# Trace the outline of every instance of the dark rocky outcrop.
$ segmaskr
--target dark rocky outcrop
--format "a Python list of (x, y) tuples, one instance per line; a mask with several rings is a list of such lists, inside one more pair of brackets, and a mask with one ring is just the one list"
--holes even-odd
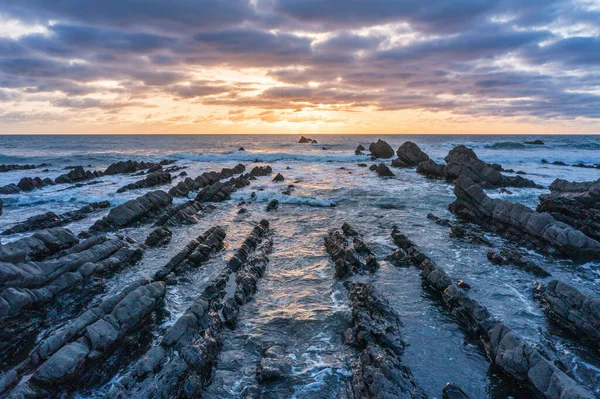
[(534, 263), (528, 260), (516, 250), (507, 249), (503, 249), (499, 252), (488, 250), (487, 253), (487, 257), (490, 262), (499, 265), (507, 265), (512, 264), (534, 275), (541, 277), (547, 277), (551, 275), (546, 270)]
[(519, 383), (528, 387), (536, 394), (547, 399), (578, 398), (592, 399), (594, 395), (581, 386), (562, 371), (552, 362), (546, 359), (539, 351), (516, 335), (510, 328), (492, 316), (488, 309), (472, 298), (451, 279), (444, 270), (435, 265), (417, 246), (398, 230), (394, 229), (392, 233), (393, 240), (404, 253), (406, 261), (420, 269), (422, 281), (438, 294), (443, 305), (456, 316), (456, 321), (478, 338), (488, 353), (490, 361), (504, 373)]
[(440, 218), (431, 213), (430, 212), (427, 216), (428, 219), (433, 220), (436, 224), (448, 227), (452, 230), (448, 235), (451, 237), (457, 238), (478, 245), (485, 245), (490, 247), (494, 247), (494, 244), (478, 232), (476, 232), (466, 226), (462, 226), (452, 222), (449, 220)]
[(557, 178), (550, 186), (551, 194), (540, 195), (540, 203), (537, 208), (537, 212), (548, 212), (557, 220), (568, 224), (580, 230), (590, 237), (596, 240), (600, 240), (600, 179), (592, 182), (571, 182)]
[(285, 180), (284, 176), (280, 173), (278, 173), (273, 180), (275, 182), (281, 182)]
[(600, 243), (562, 222), (555, 220), (549, 213), (539, 213), (521, 204), (499, 199), (491, 199), (486, 195), (481, 187), (465, 176), (461, 176), (455, 183), (454, 192), (457, 198), (449, 207), (451, 211), (461, 217), (477, 224), (488, 230), (513, 238), (522, 244), (544, 251), (568, 256), (574, 259), (600, 259)]
[(346, 277), (353, 273), (364, 271), (374, 272), (378, 269), (378, 264), (375, 256), (369, 247), (363, 241), (359, 233), (348, 224), (344, 223), (341, 230), (335, 230), (329, 231), (327, 236), (324, 239), (326, 249), (332, 259), (335, 263), (336, 277), (341, 279)]
[(114, 175), (119, 174), (132, 173), (136, 172), (140, 170), (152, 169), (159, 169), (163, 166), (160, 164), (148, 162), (141, 162), (129, 160), (127, 161), (121, 161), (111, 164), (104, 172), (105, 175)]
[(370, 144), (369, 149), (370, 152), (373, 158), (392, 158), (394, 155), (394, 151), (392, 147), (386, 142), (380, 139), (376, 142)]
[(185, 203), (174, 206), (164, 212), (157, 220), (154, 225), (157, 226), (166, 226), (189, 225), (198, 223), (199, 219), (214, 210), (214, 206), (210, 205), (203, 205), (193, 200)]
[(89, 230), (96, 231), (110, 231), (129, 226), (137, 222), (157, 216), (162, 211), (171, 205), (172, 201), (172, 197), (164, 191), (157, 190), (148, 193), (133, 200), (131, 200), (112, 209), (108, 215), (97, 221), (93, 225)]
[[(117, 381), (106, 395), (107, 398), (154, 397), (168, 398), (173, 397), (202, 397), (203, 390), (211, 381), (214, 368), (223, 344), (221, 333), (224, 324), (234, 327), (234, 318), (228, 318), (224, 323), (219, 315), (222, 307), (223, 317), (230, 315), (231, 307), (226, 304), (232, 301), (237, 305), (236, 301), (232, 298), (224, 300), (228, 293), (227, 287), (232, 273), (242, 271), (249, 258), (249, 254), (254, 250), (268, 229), (268, 222), (262, 220), (245, 241), (220, 274), (206, 287), (204, 291), (175, 323), (169, 328), (159, 344), (147, 351), (122, 378)], [(236, 277), (238, 289), (241, 281)]]
[(276, 199), (272, 199), (268, 204), (266, 208), (266, 211), (269, 212), (278, 210), (279, 206), (279, 201)]
[(31, 236), (20, 239), (16, 241), (0, 244), (0, 262), (8, 262), (15, 263), (33, 260), (41, 260), (73, 246), (79, 242), (79, 241), (71, 231), (63, 228), (52, 228), (54, 229), (45, 230), (38, 232)]
[(381, 177), (391, 177), (395, 176), (394, 173), (384, 164), (382, 163), (377, 166), (375, 172), (376, 170), (377, 175)]
[(55, 184), (50, 178), (42, 179), (39, 177), (29, 178), (31, 177), (24, 177), (17, 183), (17, 187), (22, 191), (32, 191), (32, 190)]
[(529, 141), (525, 141), (524, 144), (535, 145), (544, 145), (544, 143), (543, 141), (538, 139), (538, 140)]
[(429, 156), (422, 151), (419, 146), (414, 143), (410, 141), (405, 141), (398, 149), (396, 153), (398, 158), (392, 161), (392, 166), (405, 168), (416, 167), (420, 163), (429, 160)]
[(308, 143), (317, 144), (318, 142), (316, 140), (308, 138), (304, 136), (302, 136), (299, 141), (299, 143), (305, 144)]
[(362, 155), (363, 153), (366, 149), (363, 145), (359, 144), (356, 149), (355, 151), (355, 155)]
[(535, 296), (545, 306), (549, 318), (563, 328), (569, 331), (579, 338), (590, 343), (593, 347), (597, 348), (600, 344), (600, 298), (585, 295), (574, 287), (566, 283), (552, 279), (547, 285), (538, 284)]
[(252, 169), (250, 173), (253, 176), (259, 177), (262, 176), (268, 176), (272, 174), (272, 170), (271, 166), (267, 165), (265, 166), (257, 166)]
[(402, 363), (401, 356), (404, 351), (405, 344), (401, 335), (402, 324), (399, 317), (384, 298), (369, 284), (350, 282), (345, 283), (351, 304), (352, 312), (351, 326), (344, 332), (343, 340), (345, 344), (355, 348), (360, 352), (358, 359), (352, 363), (353, 374), (346, 390), (347, 397), (352, 399), (371, 398), (386, 399), (396, 397), (416, 399), (424, 399), (428, 397), (416, 382), (409, 368)]
[(161, 303), (165, 293), (165, 283), (144, 281), (135, 283), (132, 288), (126, 288), (122, 293), (107, 299), (99, 306), (89, 310), (65, 326), (63, 330), (41, 342), (32, 356), (30, 367), (35, 365), (31, 378), (20, 383), (11, 394), (15, 396), (40, 397), (57, 396), (65, 393), (83, 384), (90, 378), (94, 378), (98, 367), (111, 355), (127, 337), (139, 331), (141, 326)]
[(212, 254), (222, 248), (222, 244), (226, 234), (222, 228), (218, 227), (213, 227), (191, 241), (164, 266), (157, 271), (154, 276), (154, 280), (158, 281), (167, 279), (168, 276), (173, 273), (177, 274), (192, 267), (198, 267), (204, 262), (209, 259)]
[(194, 179), (187, 178), (183, 181), (178, 183), (177, 185), (170, 189), (169, 194), (175, 197), (187, 197), (190, 191), (198, 190), (219, 181), (220, 179), (232, 177), (236, 174), (240, 174), (245, 171), (245, 167), (243, 164), (239, 164), (232, 168), (224, 168), (219, 172), (206, 172)]
[(264, 349), (260, 360), (257, 366), (256, 374), (258, 383), (271, 382), (283, 378), (291, 373), (292, 367), (291, 359), (283, 346), (279, 345), (272, 345)]
[(245, 176), (242, 177), (234, 178), (224, 182), (219, 181), (203, 188), (197, 195), (195, 199), (198, 203), (213, 202), (219, 202), (230, 199), (233, 192), (242, 187), (250, 185), (249, 179)]
[(434, 178), (444, 179), (449, 182), (453, 182), (461, 176), (467, 177), (484, 188), (505, 187), (520, 187), (537, 188), (541, 187), (532, 181), (521, 176), (506, 176), (501, 173), (502, 168), (498, 165), (488, 164), (479, 159), (472, 149), (459, 145), (451, 150), (445, 158), (446, 165), (440, 165), (431, 160), (420, 162), (416, 172)]
[(170, 242), (171, 238), (172, 238), (172, 234), (171, 230), (165, 227), (158, 227), (149, 234), (145, 241), (146, 246), (153, 247), (165, 245)]
[(28, 170), (37, 168), (37, 166), (32, 164), (18, 165), (20, 164), (3, 164), (1, 165), (0, 166), (0, 173), (2, 173), (17, 170)]
[(56, 259), (36, 263), (32, 262), (11, 264), (7, 263), (0, 263), (0, 317), (14, 316), (26, 310), (39, 307), (52, 301), (56, 296), (80, 284), (86, 279), (93, 275), (100, 275), (124, 266), (132, 264), (141, 258), (142, 254), (141, 249), (132, 247), (124, 241), (119, 239), (108, 239), (102, 235), (84, 241), (73, 251), (68, 252)]
[(3, 235), (8, 235), (25, 232), (62, 226), (75, 221), (83, 219), (93, 212), (110, 207), (110, 204), (107, 200), (86, 205), (77, 210), (71, 211), (58, 215), (53, 212), (49, 212), (31, 217), (25, 221), (17, 224), (6, 230), (1, 233)]
[(102, 171), (85, 171), (82, 166), (77, 166), (65, 174), (61, 175), (56, 178), (55, 181), (56, 184), (70, 184), (100, 177), (104, 175)]
[(16, 194), (20, 192), (22, 190), (15, 184), (13, 183), (8, 185), (2, 186), (0, 188), (0, 194), (8, 195), (12, 194)]
[(0, 200), (0, 216), (2, 215), (3, 211), (3, 202), (1, 198)]
[(150, 173), (146, 178), (122, 187), (117, 190), (117, 193), (121, 193), (130, 190), (154, 187), (154, 186), (167, 184), (172, 181), (172, 177), (170, 173), (161, 170), (156, 172)]

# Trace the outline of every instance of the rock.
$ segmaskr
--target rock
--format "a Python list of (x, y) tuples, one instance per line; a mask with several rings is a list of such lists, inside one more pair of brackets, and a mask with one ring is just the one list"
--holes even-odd
[(111, 175), (138, 172), (136, 171), (159, 167), (162, 165), (148, 162), (140, 162), (129, 160), (127, 161), (122, 161), (111, 164), (104, 172), (105, 175)]
[(469, 399), (469, 397), (461, 388), (456, 385), (452, 383), (447, 383), (442, 392), (442, 399)]
[(56, 178), (55, 181), (56, 184), (70, 184), (100, 177), (104, 175), (102, 171), (85, 171), (82, 166), (75, 166), (71, 171), (66, 174), (61, 175)]
[(537, 212), (547, 212), (557, 220), (568, 224), (578, 229), (588, 236), (596, 240), (600, 240), (600, 179), (590, 182), (571, 182), (557, 178), (550, 186), (551, 194), (540, 195), (540, 203), (537, 208)]
[(371, 171), (376, 171), (377, 169), (377, 165), (374, 164), (370, 166), (369, 169)]
[[(23, 238), (16, 241), (0, 244), (0, 262), (4, 262), (17, 263), (32, 260), (40, 260), (48, 256), (55, 254), (64, 249), (69, 248), (78, 243), (78, 240), (70, 230), (59, 228), (55, 228), (35, 233), (33, 236)], [(9, 280), (4, 279), (0, 279), (1, 283)], [(30, 273), (26, 269), (24, 273)]]
[(376, 172), (379, 176), (384, 177), (391, 177), (396, 176), (391, 171), (385, 164), (381, 163), (376, 168)]
[(376, 158), (392, 158), (394, 155), (394, 151), (390, 145), (386, 142), (380, 139), (375, 143), (370, 143), (369, 150), (372, 156)]
[(210, 185), (203, 188), (197, 195), (195, 199), (198, 203), (213, 202), (220, 202), (231, 198), (231, 193), (244, 186), (248, 186), (250, 182), (247, 175), (236, 178), (234, 178), (226, 182), (218, 181)]
[(165, 245), (171, 240), (172, 236), (172, 231), (165, 227), (158, 227), (149, 234), (144, 243), (149, 247), (153, 247)]
[(299, 143), (310, 143), (315, 144), (318, 142), (315, 140), (311, 139), (304, 136), (302, 136), (299, 141)]
[(434, 178), (444, 179), (449, 182), (454, 182), (461, 176), (467, 177), (484, 188), (505, 187), (519, 187), (542, 188), (534, 182), (521, 176), (504, 176), (501, 172), (502, 169), (500, 165), (487, 164), (479, 159), (472, 149), (459, 145), (451, 150), (446, 157), (446, 165), (440, 165), (431, 160), (424, 161), (418, 164), (417, 169), (418, 173)]
[(402, 326), (399, 316), (390, 306), (387, 300), (376, 291), (371, 284), (359, 283), (347, 281), (345, 285), (351, 303), (352, 317), (351, 325), (343, 335), (343, 343), (357, 349), (360, 353), (359, 357), (352, 362), (352, 376), (345, 395), (349, 398), (378, 398), (382, 399), (398, 397), (400, 392), (402, 397), (417, 399), (426, 399), (427, 396), (414, 379), (410, 370), (401, 360), (405, 345), (401, 334)]
[(408, 254), (414, 265), (421, 270), (421, 277), (424, 282), (439, 294), (443, 305), (456, 316), (456, 320), (478, 337), (487, 352), (491, 362), (517, 383), (524, 384), (541, 397), (552, 399), (570, 398), (591, 399), (595, 396), (588, 391), (564, 373), (553, 363), (545, 358), (539, 351), (516, 335), (510, 328), (494, 318), (488, 310), (474, 299), (470, 298), (467, 292), (459, 288), (445, 272), (431, 261), (416, 245), (395, 228), (392, 232), (392, 237), (395, 243)]
[(4, 194), (7, 195), (12, 194), (16, 194), (20, 192), (22, 190), (15, 184), (14, 183), (0, 187), (0, 194)]
[(1, 165), (0, 166), (0, 173), (1, 173), (18, 170), (28, 170), (37, 168), (37, 166), (32, 164), (19, 165), (17, 164), (3, 164)]
[(362, 240), (359, 233), (346, 222), (342, 227), (342, 231), (336, 230), (329, 231), (327, 236), (324, 239), (326, 249), (332, 259), (335, 263), (336, 271), (336, 278), (342, 279), (353, 273), (357, 273), (363, 271), (374, 272), (378, 269), (378, 264), (373, 252)]
[(546, 270), (532, 262), (529, 261), (515, 250), (502, 249), (499, 253), (492, 250), (487, 250), (487, 257), (490, 262), (499, 265), (505, 265), (512, 264), (528, 272), (540, 277), (547, 277), (551, 275)]
[(592, 347), (597, 348), (600, 341), (600, 298), (585, 295), (574, 287), (566, 283), (552, 279), (547, 285), (538, 284), (536, 292), (536, 297), (545, 307), (549, 318), (565, 329), (570, 331), (576, 337), (590, 343)]
[(262, 383), (267, 382), (271, 382), (284, 377), (290, 373), (292, 368), (291, 360), (282, 346), (278, 345), (274, 345), (264, 349), (262, 356), (257, 366), (256, 374), (258, 382)]
[(531, 141), (527, 141), (523, 142), (526, 144), (533, 145), (544, 145), (544, 143), (543, 141), (538, 139), (538, 140)]
[(367, 150), (366, 149), (365, 147), (359, 144), (356, 149), (355, 151), (355, 155), (362, 155), (363, 151)]
[(148, 193), (133, 200), (128, 201), (112, 209), (108, 215), (97, 221), (93, 224), (90, 230), (95, 231), (108, 231), (115, 230), (132, 225), (134, 223), (157, 216), (157, 214), (170, 206), (172, 202), (172, 197), (164, 191), (157, 190)]
[(83, 219), (93, 212), (110, 207), (110, 203), (107, 201), (102, 201), (89, 204), (84, 206), (80, 209), (64, 213), (60, 215), (50, 212), (30, 217), (26, 221), (19, 223), (4, 231), (1, 235), (8, 235), (30, 231), (57, 227), (79, 220)]
[(117, 193), (121, 193), (130, 190), (154, 187), (154, 186), (166, 184), (170, 183), (172, 181), (172, 177), (170, 173), (159, 170), (159, 171), (151, 173), (144, 179), (127, 185), (122, 187), (117, 190)]
[(458, 280), (456, 284), (457, 284), (457, 286), (463, 289), (470, 289), (471, 287), (470, 285), (462, 280)]
[(396, 153), (398, 158), (392, 161), (392, 166), (397, 167), (416, 167), (420, 163), (429, 160), (429, 156), (422, 151), (416, 144), (410, 141), (405, 141), (398, 149)]
[(279, 201), (276, 199), (272, 199), (268, 204), (266, 210), (267, 212), (274, 211), (278, 210), (279, 205)]
[(203, 205), (193, 200), (172, 207), (164, 212), (157, 220), (154, 225), (161, 227), (170, 226), (189, 225), (199, 223), (200, 218), (213, 211), (215, 206), (209, 205)]
[(43, 180), (38, 177), (33, 178), (25, 177), (20, 180), (17, 186), (21, 191), (31, 191), (35, 189), (44, 187), (48, 185), (53, 185), (54, 183), (52, 180), (48, 179)]
[(280, 182), (285, 180), (285, 179), (281, 173), (278, 173), (273, 180), (275, 182)]
[(482, 188), (467, 177), (461, 176), (455, 183), (454, 192), (457, 198), (449, 207), (452, 212), (487, 229), (516, 240), (520, 243), (531, 246), (543, 251), (565, 255), (575, 259), (600, 260), (600, 243), (562, 222), (555, 220), (549, 213), (538, 213), (521, 204), (499, 199), (490, 199), (484, 192)]
[(237, 150), (240, 151), (245, 151), (244, 147), (241, 147)]
[(2, 215), (3, 211), (3, 202), (1, 198), (0, 200), (0, 216)]
[(263, 176), (267, 176), (271, 175), (272, 171), (272, 170), (271, 166), (266, 165), (268, 166), (257, 166), (252, 169), (250, 173), (252, 175), (258, 177)]

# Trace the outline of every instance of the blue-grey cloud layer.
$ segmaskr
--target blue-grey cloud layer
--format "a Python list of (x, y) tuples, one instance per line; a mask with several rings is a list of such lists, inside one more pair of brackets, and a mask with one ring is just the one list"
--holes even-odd
[[(600, 13), (584, 1), (548, 0), (436, 0), (421, 2), (402, 0), (171, 0), (105, 0), (99, 1), (77, 0), (3, 0), (0, 4), (0, 16), (47, 27), (49, 34), (32, 34), (13, 39), (0, 37), (0, 102), (15, 101), (15, 92), (2, 89), (19, 89), (22, 93), (47, 95), (50, 105), (72, 109), (114, 109), (143, 105), (143, 98), (158, 94), (215, 105), (291, 109), (308, 108), (322, 104), (343, 109), (371, 106), (381, 110), (422, 109), (488, 116), (531, 116), (543, 118), (600, 118), (600, 61)], [(248, 88), (228, 82), (201, 80), (190, 72), (193, 68), (218, 66), (233, 68), (266, 68), (268, 76), (284, 84), (252, 96), (241, 96)], [(110, 90), (130, 97), (132, 101), (110, 104), (87, 97), (101, 89), (84, 83), (101, 80), (120, 81), (119, 87)]]

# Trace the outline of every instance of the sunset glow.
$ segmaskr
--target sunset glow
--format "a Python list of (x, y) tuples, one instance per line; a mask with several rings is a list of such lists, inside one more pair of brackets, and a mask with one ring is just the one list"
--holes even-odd
[(298, 0), (171, 1), (167, 11), (160, 1), (106, 1), (90, 3), (73, 0), (59, 2), (7, 0), (0, 4), (0, 133), (383, 133), (597, 133), (600, 126), (599, 35), (600, 8), (597, 1), (565, 0), (520, 3), (511, 1), (437, 1), (432, 3), (380, 0), (370, 2)]

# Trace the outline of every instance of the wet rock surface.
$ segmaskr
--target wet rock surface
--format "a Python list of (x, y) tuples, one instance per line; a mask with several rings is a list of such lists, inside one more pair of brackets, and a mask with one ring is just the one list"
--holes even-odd
[(357, 349), (360, 353), (358, 358), (353, 365), (353, 375), (346, 392), (348, 398), (389, 398), (393, 397), (414, 398), (428, 398), (418, 385), (408, 367), (402, 363), (401, 358), (405, 345), (401, 335), (401, 322), (399, 317), (393, 310), (388, 303), (370, 284), (345, 282), (352, 309), (352, 321), (350, 326), (343, 336), (344, 343)]
[(8, 235), (25, 232), (62, 226), (87, 217), (90, 213), (110, 207), (110, 203), (107, 201), (102, 201), (89, 204), (77, 210), (68, 212), (58, 215), (53, 212), (48, 212), (44, 214), (34, 216), (29, 218), (25, 221), (17, 224), (6, 230), (1, 233), (3, 235)]
[(104, 173), (100, 171), (87, 171), (81, 166), (77, 166), (71, 170), (66, 174), (61, 175), (56, 178), (55, 181), (56, 184), (72, 184), (78, 182), (94, 179), (99, 177), (103, 177)]
[(592, 182), (571, 182), (561, 179), (556, 179), (550, 186), (551, 194), (540, 195), (540, 203), (537, 208), (537, 212), (547, 212), (553, 216), (556, 220), (566, 223), (578, 229), (590, 237), (596, 240), (600, 240), (600, 179)]
[(165, 245), (170, 242), (171, 238), (172, 238), (172, 234), (171, 230), (165, 227), (158, 227), (149, 234), (144, 243), (149, 247), (153, 247)]
[(373, 252), (363, 241), (359, 233), (348, 224), (344, 223), (341, 230), (330, 230), (325, 238), (325, 247), (331, 258), (335, 263), (336, 277), (342, 279), (358, 272), (375, 272), (378, 267), (378, 262)]
[(537, 212), (521, 204), (499, 199), (491, 199), (486, 195), (481, 187), (466, 177), (463, 176), (456, 181), (454, 192), (457, 199), (450, 206), (450, 210), (459, 216), (496, 233), (510, 237), (520, 243), (543, 251), (560, 254), (577, 259), (600, 259), (600, 243), (590, 238), (581, 232), (560, 221), (555, 220), (550, 214)]
[(121, 193), (130, 190), (140, 189), (153, 187), (155, 186), (167, 184), (171, 182), (172, 178), (171, 174), (167, 172), (161, 170), (150, 174), (144, 179), (138, 181), (134, 183), (129, 184), (118, 189), (116, 193)]
[(222, 179), (231, 177), (237, 174), (241, 174), (245, 171), (245, 167), (243, 164), (239, 164), (232, 168), (224, 168), (219, 172), (214, 171), (210, 172), (205, 172), (194, 179), (188, 177), (169, 190), (169, 194), (175, 197), (187, 197), (191, 191), (199, 190), (216, 182)]
[(574, 287), (566, 283), (556, 280), (552, 280), (547, 285), (539, 284), (535, 293), (536, 298), (545, 306), (549, 318), (563, 328), (569, 331), (579, 338), (590, 343), (592, 347), (597, 348), (600, 341), (600, 297), (594, 297), (588, 296), (582, 293)]
[(545, 358), (539, 351), (519, 337), (507, 326), (492, 316), (488, 309), (472, 298), (462, 289), (457, 286), (446, 272), (435, 264), (409, 239), (395, 228), (392, 232), (392, 239), (406, 255), (406, 261), (415, 265), (421, 272), (421, 278), (431, 289), (438, 293), (442, 304), (456, 316), (456, 320), (476, 336), (488, 353), (490, 361), (507, 375), (519, 382), (524, 384), (536, 394), (548, 399), (557, 399), (565, 397), (582, 398), (593, 398), (594, 395), (571, 378), (550, 361)]

